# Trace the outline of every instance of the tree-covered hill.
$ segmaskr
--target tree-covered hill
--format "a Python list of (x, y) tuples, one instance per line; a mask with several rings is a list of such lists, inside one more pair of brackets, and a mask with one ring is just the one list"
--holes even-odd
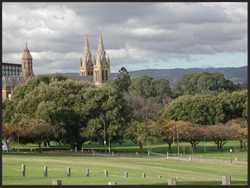
[[(136, 78), (141, 77), (146, 75), (155, 79), (166, 79), (170, 81), (171, 85), (175, 85), (176, 81), (182, 78), (184, 75), (196, 72), (206, 72), (215, 73), (215, 72), (219, 73), (223, 73), (226, 79), (228, 79), (234, 82), (234, 83), (238, 83), (242, 84), (247, 83), (247, 66), (242, 66), (244, 67), (236, 67), (216, 68), (207, 68), (203, 69), (199, 68), (182, 69), (178, 68), (174, 69), (152, 69), (133, 71), (129, 71), (131, 78)], [(84, 78), (79, 76), (79, 73), (63, 73), (65, 76), (76, 79), (86, 79)], [(111, 77), (112, 80), (116, 78), (118, 73), (113, 73), (112, 72)], [(88, 79), (90, 78), (85, 78)]]

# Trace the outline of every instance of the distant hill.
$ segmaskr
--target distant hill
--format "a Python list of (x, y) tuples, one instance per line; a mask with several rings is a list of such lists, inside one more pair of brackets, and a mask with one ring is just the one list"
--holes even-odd
[[(171, 86), (175, 84), (177, 80), (182, 79), (183, 75), (192, 73), (197, 72), (205, 72), (216, 73), (214, 72), (223, 73), (225, 77), (225, 78), (230, 80), (234, 82), (234, 83), (238, 83), (242, 84), (243, 83), (247, 83), (247, 66), (243, 66), (245, 67), (239, 67), (233, 68), (235, 67), (219, 68), (203, 68), (205, 69), (200, 68), (196, 68), (182, 69), (178, 68), (174, 69), (148, 69), (144, 70), (132, 71), (129, 73), (131, 77), (132, 78), (136, 78), (141, 77), (146, 75), (154, 78), (155, 79), (167, 79), (171, 82)], [(74, 79), (78, 79), (85, 80), (85, 78), (79, 76), (79, 73), (63, 73), (64, 76)], [(118, 73), (111, 73), (111, 78), (112, 80), (116, 78), (117, 74)]]

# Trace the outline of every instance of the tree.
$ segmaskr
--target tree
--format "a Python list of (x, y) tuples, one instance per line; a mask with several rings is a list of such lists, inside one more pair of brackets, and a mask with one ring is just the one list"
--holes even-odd
[(227, 140), (229, 140), (233, 138), (233, 133), (231, 129), (227, 126), (223, 124), (216, 124), (218, 125), (214, 125), (208, 126), (204, 129), (206, 137), (207, 138), (210, 140), (214, 141), (217, 145), (217, 149), (220, 150), (222, 150), (224, 145), (225, 144)]
[(166, 103), (169, 97), (172, 97), (172, 92), (171, 90), (169, 81), (164, 79), (156, 80), (151, 77), (146, 76), (142, 76), (144, 77), (134, 79), (132, 80), (131, 85), (129, 88), (129, 92), (131, 96), (139, 96), (145, 98), (154, 98), (157, 103), (164, 104)]
[(132, 140), (135, 143), (139, 145), (140, 152), (143, 152), (143, 146), (147, 141), (148, 137), (150, 133), (149, 129), (148, 124), (143, 123), (145, 122), (140, 122), (135, 120), (135, 121), (132, 122), (131, 127), (130, 125), (126, 131), (126, 136)]
[(131, 84), (131, 80), (128, 72), (126, 68), (124, 67), (122, 67), (119, 71), (119, 73), (116, 80), (114, 82), (114, 88), (115, 88), (119, 91), (124, 92), (128, 92), (129, 87)]
[(178, 127), (179, 131), (179, 136), (182, 141), (189, 142), (191, 144), (192, 150), (193, 151), (197, 150), (196, 149), (196, 147), (202, 139), (204, 135), (203, 134), (203, 128), (197, 125), (194, 125), (189, 122), (184, 122), (186, 123), (183, 123)]
[(212, 95), (197, 95), (193, 96), (189, 95), (185, 96), (181, 96), (174, 100), (168, 105), (165, 107), (164, 114), (167, 119), (179, 121), (179, 120), (192, 122), (194, 124), (206, 125), (210, 125), (218, 123), (224, 123), (233, 118), (238, 118), (242, 117), (244, 109), (244, 105), (247, 99), (247, 91), (236, 91), (231, 93), (227, 92), (223, 92), (216, 96)]
[(172, 146), (175, 135), (175, 127), (172, 121), (168, 121), (162, 118), (160, 118), (152, 127), (151, 132), (153, 136), (162, 138), (162, 140), (168, 144), (168, 148), (171, 152), (171, 146)]
[(53, 129), (48, 123), (41, 119), (31, 118), (25, 115), (21, 115), (19, 121), (14, 123), (7, 128), (11, 131), (10, 132), (9, 135), (18, 141), (18, 143), (24, 143), (31, 142), (38, 143), (40, 150), (41, 148), (41, 143), (46, 140), (53, 134)]
[(248, 101), (246, 100), (244, 104), (243, 109), (242, 117), (246, 118), (247, 120), (248, 114)]
[(221, 121), (220, 122), (224, 123), (232, 119), (239, 118), (243, 117), (244, 107), (245, 102), (246, 104), (247, 98), (247, 91), (245, 90), (241, 90), (243, 91), (236, 91), (231, 93), (225, 92), (220, 93), (216, 98), (215, 105), (216, 103), (216, 108), (221, 110), (221, 113), (224, 115), (220, 118), (217, 118)]
[(175, 92), (177, 96), (184, 95), (205, 94), (217, 94), (222, 91), (232, 91), (237, 89), (239, 88), (235, 85), (234, 85), (232, 81), (228, 80), (225, 79), (223, 74), (219, 73), (198, 72), (197, 72), (189, 74), (185, 75), (184, 75), (182, 79), (178, 80), (175, 88)]
[(230, 129), (232, 132), (232, 138), (235, 139), (239, 140), (240, 143), (240, 147), (242, 150), (244, 146), (247, 141), (247, 136), (248, 138), (247, 131), (248, 133), (247, 128), (247, 122), (246, 120), (242, 118), (237, 118), (239, 119), (234, 119), (227, 122), (226, 124)]
[(116, 142), (120, 141), (123, 137), (123, 130), (128, 125), (130, 121), (131, 111), (122, 93), (111, 87), (107, 87), (97, 88), (89, 91), (90, 93), (88, 94), (89, 98), (85, 107), (85, 108), (89, 109), (90, 113), (88, 115), (87, 126), (82, 128), (81, 131), (82, 136), (87, 136), (89, 139), (97, 141), (101, 144), (104, 140), (104, 146), (108, 140), (109, 145), (109, 152), (111, 149), (111, 143), (116, 141)]
[(14, 108), (14, 104), (13, 104), (12, 100), (4, 100), (3, 102), (3, 106), (2, 106), (4, 110), (2, 110), (3, 116), (3, 122), (6, 123), (10, 123), (12, 120)]
[(171, 99), (172, 95), (172, 93), (169, 81), (164, 79), (159, 79), (161, 80), (153, 80), (153, 85), (154, 91), (153, 96), (158, 100), (156, 101), (162, 104), (162, 105), (167, 104), (170, 99)]
[(127, 96), (126, 100), (127, 100), (129, 106), (132, 108), (133, 112), (134, 119), (138, 120), (139, 121), (145, 121), (157, 119), (159, 116), (162, 108), (160, 104), (156, 102), (155, 101), (153, 98), (146, 98), (139, 96)]

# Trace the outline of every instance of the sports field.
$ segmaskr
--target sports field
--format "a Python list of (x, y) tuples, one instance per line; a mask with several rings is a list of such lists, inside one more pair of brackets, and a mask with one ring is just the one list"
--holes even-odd
[[(62, 180), (63, 185), (105, 184), (106, 186), (110, 182), (117, 182), (118, 185), (125, 184), (146, 184), (150, 185), (155, 184), (167, 184), (168, 179), (172, 177), (177, 177), (177, 184), (204, 184), (221, 184), (221, 176), (231, 175), (232, 179), (232, 184), (247, 184), (247, 161), (240, 161), (231, 163), (227, 160), (198, 160), (180, 160), (168, 159), (160, 157), (120, 157), (116, 156), (112, 157), (106, 157), (88, 156), (68, 154), (3, 154), (3, 185), (19, 185), (23, 184), (40, 185), (51, 185), (52, 180), (57, 179)], [(26, 177), (21, 177), (21, 165), (22, 163), (26, 165), (27, 172)], [(44, 165), (48, 166), (48, 177), (43, 177), (43, 167)], [(71, 177), (66, 177), (65, 172), (69, 166), (71, 169)], [(90, 168), (90, 176), (86, 178), (85, 173), (86, 168)], [(109, 176), (105, 177), (104, 172), (105, 168), (109, 172)], [(125, 172), (128, 172), (128, 177), (123, 176)], [(145, 173), (145, 178), (141, 175)], [(242, 155), (246, 156), (246, 152)]]

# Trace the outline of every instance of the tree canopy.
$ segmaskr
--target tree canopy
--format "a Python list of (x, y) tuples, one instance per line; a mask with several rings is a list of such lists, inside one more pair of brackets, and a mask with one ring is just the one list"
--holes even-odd
[(190, 74), (184, 75), (182, 79), (178, 80), (175, 89), (175, 93), (177, 96), (184, 95), (205, 94), (217, 94), (222, 91), (232, 91), (238, 88), (232, 81), (228, 80), (225, 79), (223, 74), (219, 73), (198, 72)]

